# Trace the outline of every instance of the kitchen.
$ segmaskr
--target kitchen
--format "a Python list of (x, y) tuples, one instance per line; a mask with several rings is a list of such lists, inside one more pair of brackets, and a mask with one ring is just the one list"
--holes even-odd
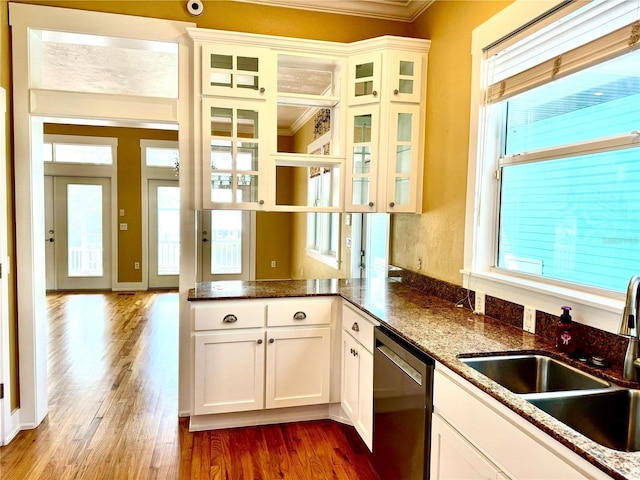
[[(437, 3), (429, 8), (429, 15), (422, 15), (412, 26), (414, 35), (432, 39), (432, 48), (429, 54), (429, 95), (427, 99), (427, 118), (439, 118), (437, 122), (427, 122), (425, 156), (428, 160), (425, 165), (425, 193), (422, 216), (402, 215), (395, 219), (392, 232), (392, 248), (391, 263), (414, 271), (416, 258), (423, 258), (422, 271), (433, 277), (457, 285), (461, 283), (459, 271), (463, 265), (463, 252), (466, 185), (465, 184), (468, 150), (467, 144), (457, 139), (467, 137), (469, 133), (468, 122), (459, 120), (468, 116), (469, 106), (470, 65), (455, 63), (456, 78), (437, 73), (451, 70), (452, 51), (457, 51), (466, 59), (471, 30), (492, 15), (487, 11), (493, 7), (497, 11), (504, 5), (491, 3), (481, 5), (449, 2)], [(451, 18), (456, 18), (456, 29), (446, 26), (452, 24)], [(448, 46), (437, 51), (436, 43)], [(460, 22), (468, 22), (468, 28), (462, 28)], [(440, 241), (444, 237), (448, 238), (447, 242)], [(556, 312), (555, 308), (546, 311)], [(392, 32), (405, 34), (409, 32)]]

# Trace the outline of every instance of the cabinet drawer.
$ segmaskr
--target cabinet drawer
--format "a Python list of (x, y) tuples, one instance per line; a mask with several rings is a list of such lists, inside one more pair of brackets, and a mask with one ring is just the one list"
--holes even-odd
[(369, 320), (361, 314), (360, 314), (347, 305), (343, 303), (342, 316), (342, 328), (346, 331), (365, 347), (369, 352), (373, 352), (374, 344), (374, 329), (375, 325)]
[(194, 330), (207, 330), (230, 329), (263, 327), (265, 320), (265, 304), (262, 302), (236, 302), (216, 301), (214, 302), (202, 302), (192, 306), (192, 312), (194, 324)]
[(301, 299), (299, 298), (295, 300), (270, 301), (267, 308), (267, 326), (287, 326), (310, 325), (330, 324), (332, 316), (332, 307), (334, 299)]

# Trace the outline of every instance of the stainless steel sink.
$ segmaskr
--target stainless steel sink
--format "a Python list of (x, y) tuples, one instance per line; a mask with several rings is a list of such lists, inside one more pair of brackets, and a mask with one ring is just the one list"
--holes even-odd
[(527, 394), (549, 392), (596, 389), (610, 387), (610, 383), (604, 380), (583, 372), (564, 363), (543, 355), (529, 354), (531, 355), (499, 355), (487, 357), (459, 358), (461, 361), (513, 392), (519, 394)]
[(601, 393), (581, 394), (570, 394), (533, 398), (526, 398), (529, 402), (587, 437), (604, 446), (621, 451), (640, 451), (640, 390), (615, 388)]

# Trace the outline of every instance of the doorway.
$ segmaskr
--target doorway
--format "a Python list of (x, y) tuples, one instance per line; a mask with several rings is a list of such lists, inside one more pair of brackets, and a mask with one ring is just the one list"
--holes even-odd
[(111, 288), (111, 204), (110, 179), (93, 177), (67, 177), (45, 176), (45, 253), (47, 290), (99, 290)]
[(199, 241), (198, 264), (200, 281), (233, 280), (252, 280), (254, 276), (252, 266), (256, 263), (252, 261), (254, 249), (252, 245), (252, 233), (255, 223), (255, 213), (236, 210), (207, 210), (199, 212)]
[(148, 217), (149, 221), (148, 236), (148, 250), (149, 254), (148, 267), (148, 288), (177, 288), (179, 280), (180, 258), (180, 189), (177, 180), (148, 180)]

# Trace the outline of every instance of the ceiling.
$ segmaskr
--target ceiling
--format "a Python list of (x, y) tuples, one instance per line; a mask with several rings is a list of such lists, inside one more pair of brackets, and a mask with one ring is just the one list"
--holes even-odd
[(369, 17), (373, 18), (407, 22), (412, 22), (436, 0), (235, 0), (251, 3), (277, 6), (325, 12)]

